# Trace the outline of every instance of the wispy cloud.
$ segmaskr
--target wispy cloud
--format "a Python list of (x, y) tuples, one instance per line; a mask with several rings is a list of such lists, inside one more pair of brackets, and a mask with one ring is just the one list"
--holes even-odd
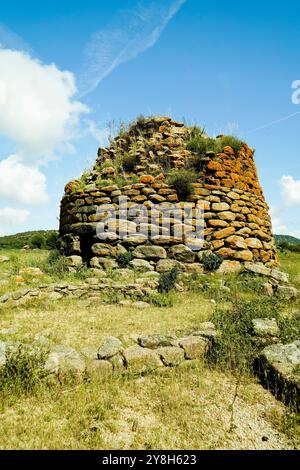
[(299, 114), (300, 114), (300, 111), (298, 111), (291, 114), (285, 116), (281, 118), (270, 122), (256, 128), (247, 131), (243, 134), (247, 134), (246, 135), (257, 131), (265, 129), (282, 122), (287, 120)]
[(2, 48), (21, 51), (26, 52), (32, 55), (34, 54), (34, 52), (31, 46), (20, 36), (11, 30), (6, 26), (0, 23), (0, 48)]
[(79, 91), (81, 97), (93, 91), (99, 84), (102, 80), (121, 64), (130, 60), (136, 57), (147, 49), (152, 47), (156, 43), (166, 26), (182, 6), (187, 0), (158, 0), (154, 1), (146, 1), (136, 4), (133, 9), (120, 12), (117, 16), (106, 29), (95, 32), (92, 36), (85, 49), (82, 73), (79, 76)]

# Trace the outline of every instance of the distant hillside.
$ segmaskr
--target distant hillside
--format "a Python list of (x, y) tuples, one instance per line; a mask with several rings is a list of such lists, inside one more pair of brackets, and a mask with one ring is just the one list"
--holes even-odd
[(23, 248), (26, 244), (31, 248), (41, 248), (50, 249), (55, 248), (56, 241), (58, 236), (58, 231), (54, 230), (50, 230), (46, 231), (43, 230), (39, 231), (32, 231), (20, 233), (13, 235), (9, 235), (0, 237), (0, 249), (18, 249)]
[(287, 243), (292, 245), (295, 244), (300, 244), (300, 239), (297, 238), (289, 235), (274, 235), (274, 236), (276, 243), (277, 244), (283, 241), (287, 242)]

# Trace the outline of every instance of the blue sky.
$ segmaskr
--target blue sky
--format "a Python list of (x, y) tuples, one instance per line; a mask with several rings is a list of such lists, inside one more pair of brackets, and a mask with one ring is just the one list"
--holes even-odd
[(0, 234), (26, 230), (56, 228), (58, 223), (59, 203), (65, 183), (90, 166), (95, 158), (99, 143), (105, 143), (108, 122), (128, 121), (140, 114), (164, 114), (204, 125), (210, 134), (233, 133), (245, 139), (256, 151), (256, 161), (265, 196), (271, 208), (275, 233), (300, 234), (300, 183), (299, 144), (300, 104), (292, 103), (292, 83), (300, 78), (299, 50), (300, 38), (300, 3), (295, 1), (275, 2), (247, 1), (154, 0), (128, 1), (64, 0), (58, 1), (12, 0), (0, 4)]

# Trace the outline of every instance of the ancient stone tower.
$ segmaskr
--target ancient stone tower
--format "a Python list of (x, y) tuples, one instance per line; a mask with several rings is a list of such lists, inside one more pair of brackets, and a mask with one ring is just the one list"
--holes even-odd
[(268, 209), (258, 179), (252, 151), (246, 144), (231, 137), (221, 136), (215, 139), (210, 138), (198, 128), (186, 126), (167, 117), (139, 118), (129, 129), (123, 129), (105, 150), (100, 147), (95, 165), (89, 173), (67, 184), (61, 204), (60, 225), (61, 251), (75, 263), (83, 262), (94, 268), (116, 268), (126, 260), (131, 267), (143, 270), (169, 271), (175, 265), (188, 272), (200, 272), (203, 254), (214, 253), (236, 265), (245, 262), (258, 262), (270, 266), (276, 265), (277, 261)]

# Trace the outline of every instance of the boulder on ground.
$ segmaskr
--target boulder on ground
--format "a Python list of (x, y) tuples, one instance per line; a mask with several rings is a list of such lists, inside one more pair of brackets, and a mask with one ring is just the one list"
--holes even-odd
[(153, 349), (164, 346), (172, 346), (173, 344), (176, 339), (175, 335), (169, 334), (163, 334), (155, 333), (157, 334), (152, 334), (140, 336), (138, 339), (139, 344), (143, 347), (146, 348)]
[(161, 347), (156, 350), (157, 353), (160, 357), (164, 365), (168, 367), (173, 367), (178, 365), (183, 362), (185, 358), (184, 355), (184, 351), (182, 348), (173, 346), (164, 346), (166, 347)]
[(190, 337), (185, 337), (180, 339), (178, 343), (184, 350), (186, 360), (187, 359), (194, 359), (203, 358), (207, 352), (208, 350), (209, 343), (207, 342), (209, 341), (204, 338), (195, 336), (188, 336)]
[(128, 370), (134, 373), (144, 373), (155, 369), (163, 365), (158, 354), (154, 350), (137, 346), (131, 346), (123, 351), (123, 355), (125, 360), (125, 364)]
[(282, 298), (286, 300), (290, 300), (296, 298), (298, 294), (298, 290), (294, 287), (286, 286), (277, 286), (276, 291), (277, 295)]
[(98, 355), (98, 359), (107, 359), (112, 357), (119, 353), (122, 349), (122, 344), (121, 342), (118, 338), (111, 336), (107, 338), (99, 349), (97, 355)]
[(297, 340), (292, 343), (284, 345), (280, 343), (267, 346), (261, 353), (255, 362), (255, 367), (256, 371), (260, 376), (263, 383), (275, 393), (275, 395), (286, 403), (292, 405), (299, 413), (300, 409), (300, 340)]
[(50, 352), (47, 358), (44, 368), (49, 373), (54, 373), (63, 378), (71, 376), (81, 382), (85, 368), (85, 362), (81, 354), (72, 348), (62, 345), (57, 345), (52, 347)]

